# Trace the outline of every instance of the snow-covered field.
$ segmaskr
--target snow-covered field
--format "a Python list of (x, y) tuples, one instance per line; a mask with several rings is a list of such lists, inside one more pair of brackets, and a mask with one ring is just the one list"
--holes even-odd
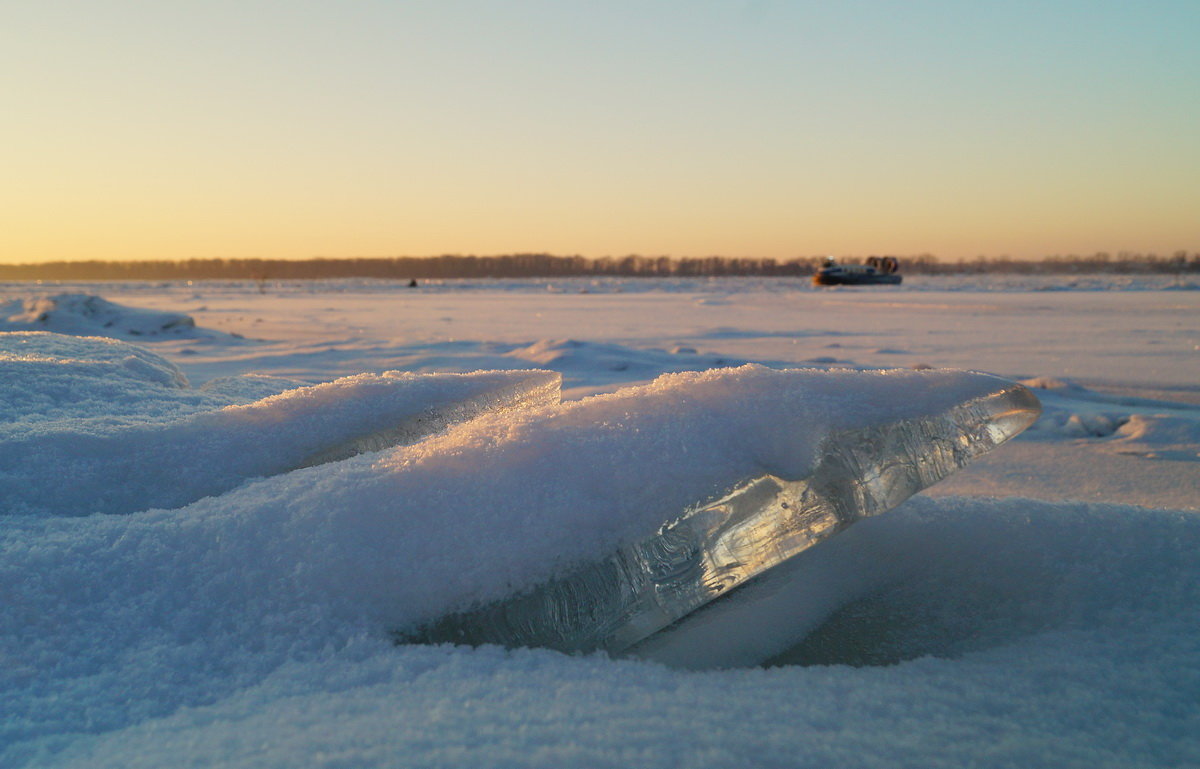
[[(0, 766), (723, 766), (1200, 766), (1200, 285), (1170, 278), (911, 278), (900, 288), (815, 290), (801, 280), (615, 280), (391, 282), (0, 284), (0, 350)], [(988, 372), (1035, 387), (1045, 414), (1027, 433), (891, 512), (858, 524), (809, 552), (770, 615), (755, 615), (745, 643), (774, 643), (773, 666), (685, 670), (639, 659), (567, 656), (551, 651), (393, 644), (391, 630), (544, 579), (560, 563), (595, 555), (645, 521), (658, 500), (670, 507), (732, 466), (799, 463), (820, 432), (862, 414), (921, 407), (930, 391), (970, 384), (947, 368)], [(659, 375), (747, 365), (834, 371), (826, 378), (797, 375), (812, 397), (756, 369), (654, 381)], [(350, 457), (375, 425), (407, 420), (401, 447)], [(553, 377), (529, 369), (558, 372), (566, 401), (619, 391), (615, 396), (560, 407)], [(434, 404), (413, 427), (412, 403)], [(904, 369), (886, 377), (841, 370)]]

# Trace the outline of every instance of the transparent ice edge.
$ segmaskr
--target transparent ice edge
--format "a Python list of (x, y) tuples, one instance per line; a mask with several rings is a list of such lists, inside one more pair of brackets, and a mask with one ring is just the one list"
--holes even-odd
[(414, 633), (396, 634), (397, 642), (544, 647), (570, 653), (602, 651), (617, 655), (730, 591), (837, 533), (862, 518), (883, 513), (1026, 429), (1042, 412), (1037, 398), (1024, 386), (1005, 382), (1002, 388), (939, 413), (828, 434), (822, 442), (812, 474), (794, 481), (767, 474), (745, 480), (720, 498), (697, 505), (647, 539), (620, 548), (610, 556), (513, 597), (442, 618)]

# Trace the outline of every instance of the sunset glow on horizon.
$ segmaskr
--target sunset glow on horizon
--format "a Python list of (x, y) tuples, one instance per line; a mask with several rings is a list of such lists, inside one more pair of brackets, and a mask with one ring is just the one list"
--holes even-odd
[(4, 180), (0, 187), (0, 263), (95, 259), (292, 258), (543, 252), (555, 254), (796, 257), (816, 254), (931, 253), (942, 258), (1200, 250), (1200, 4), (1188, 1), (1111, 2), (683, 2), (586, 4), (545, 2), (218, 2), (23, 2), (6, 9), (2, 62), (7, 115), (0, 125)]

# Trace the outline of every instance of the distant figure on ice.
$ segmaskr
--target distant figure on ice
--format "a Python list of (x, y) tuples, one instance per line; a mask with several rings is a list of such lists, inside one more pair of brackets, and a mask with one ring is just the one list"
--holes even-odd
[(418, 283), (416, 279), (415, 278), (411, 279), (408, 285), (409, 288), (414, 288), (418, 287)]

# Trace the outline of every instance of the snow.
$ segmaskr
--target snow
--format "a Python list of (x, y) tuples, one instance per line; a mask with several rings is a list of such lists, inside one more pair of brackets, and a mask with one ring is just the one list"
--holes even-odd
[(116, 304), (96, 295), (80, 293), (65, 293), (54, 295), (33, 295), (0, 304), (0, 331), (48, 331), (65, 334), (110, 336), (123, 339), (168, 337), (214, 337), (213, 333), (198, 330), (192, 317), (183, 313), (156, 311)]
[[(1155, 285), (988, 285), (970, 282), (819, 292), (790, 281), (554, 282), (444, 283), (415, 291), (382, 282), (255, 284), (111, 284), (56, 287), (56, 292), (106, 297), (121, 329), (134, 309), (195, 317), (193, 334), (135, 335), (135, 345), (97, 338), (91, 326), (64, 337), (15, 328), (0, 337), (0, 483), (5, 485), (0, 544), (0, 766), (1180, 766), (1200, 763), (1200, 396), (1196, 383), (1200, 293)], [(944, 368), (985, 370), (1035, 386), (1047, 412), (1035, 429), (892, 512), (857, 524), (712, 613), (722, 653), (681, 666), (543, 651), (394, 645), (389, 632), (472, 602), (498, 596), (648, 531), (750, 467), (802, 474), (821, 431), (923, 410), (976, 392), (988, 378)], [(366, 453), (285, 472), (319, 451), (389, 428), (434, 395), (447, 399), (429, 438), (356, 445)], [(738, 666), (738, 647), (790, 648), (768, 669)], [(220, 483), (171, 502), (154, 496), (195, 476)], [(0, 286), (0, 300), (28, 305), (30, 286)], [(527, 373), (534, 366), (563, 374), (565, 402), (557, 404), (557, 377)], [(282, 470), (254, 464), (287, 453)], [(713, 647), (697, 632), (683, 643)]]
[(0, 392), (11, 393), (0, 413), (0, 490), (8, 514), (78, 515), (134, 512), (154, 507), (173, 507), (230, 490), (249, 478), (267, 476), (416, 440), (485, 411), (558, 401), (558, 376), (549, 372), (503, 372), (441, 375), (388, 372), (345, 377), (326, 384), (298, 387), (243, 405), (216, 406), (226, 399), (217, 393), (241, 390), (224, 379), (218, 392), (190, 390), (167, 361), (130, 346), (93, 338), (71, 340), (48, 334), (0, 333), (0, 348), (20, 350), (19, 356), (0, 353)]

